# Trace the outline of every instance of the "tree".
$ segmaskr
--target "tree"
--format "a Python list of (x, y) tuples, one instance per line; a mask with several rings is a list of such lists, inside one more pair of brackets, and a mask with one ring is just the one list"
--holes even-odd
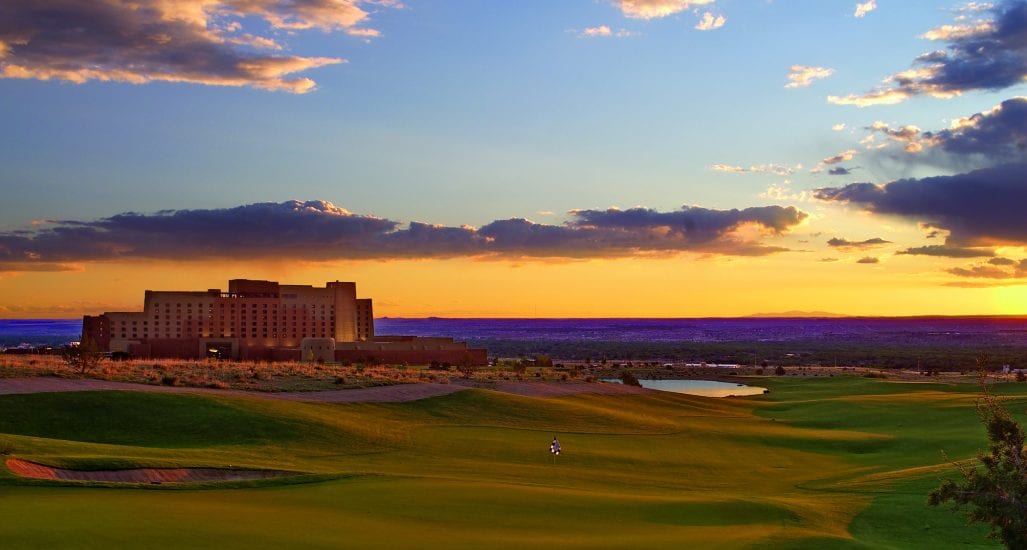
[(628, 371), (624, 371), (620, 373), (620, 378), (623, 384), (627, 386), (631, 386), (642, 387), (640, 382), (635, 375)]
[(1027, 549), (1027, 453), (1024, 448), (1025, 436), (1023, 428), (1013, 419), (1001, 402), (991, 395), (986, 385), (983, 362), (978, 361), (982, 395), (977, 404), (977, 410), (986, 428), (990, 444), (988, 453), (979, 453), (977, 457), (978, 465), (971, 466), (956, 464), (963, 480), (955, 481), (947, 479), (929, 495), (928, 503), (933, 507), (950, 501), (956, 511), (967, 505), (970, 509), (967, 514), (971, 522), (989, 523), (992, 528), (991, 536), (997, 536), (1007, 548)]
[(76, 346), (69, 346), (65, 348), (62, 354), (62, 358), (68, 366), (78, 374), (83, 375), (97, 366), (102, 359), (103, 355), (96, 343), (90, 338), (84, 338), (82, 342)]

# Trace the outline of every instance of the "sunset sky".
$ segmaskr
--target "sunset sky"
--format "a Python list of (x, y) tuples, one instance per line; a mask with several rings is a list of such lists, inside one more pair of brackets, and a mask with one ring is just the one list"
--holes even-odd
[(1027, 314), (1027, 0), (986, 3), (921, 0), (605, 0), (524, 1), (378, 0), (5, 0), (0, 7), (0, 318), (60, 318), (141, 307), (143, 291), (225, 288), (229, 278), (255, 278), (302, 284), (355, 279), (360, 295), (374, 298), (376, 316), (518, 317), (725, 316), (804, 311), (862, 315)]

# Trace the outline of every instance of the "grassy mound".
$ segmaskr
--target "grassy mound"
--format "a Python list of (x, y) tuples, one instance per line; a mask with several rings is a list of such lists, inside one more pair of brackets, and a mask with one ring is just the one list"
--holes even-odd
[[(51, 465), (223, 466), (300, 471), (338, 479), (306, 485), (254, 484), (251, 488), (159, 491), (32, 485), (0, 473), (1, 538), (7, 547), (105, 547), (146, 543), (147, 547), (309, 547), (523, 548), (530, 546), (598, 548), (727, 547), (794, 548), (935, 548), (989, 546), (980, 529), (965, 527), (963, 518), (926, 506), (926, 492), (951, 471), (940, 449), (955, 459), (968, 457), (985, 442), (973, 408), (974, 387), (963, 384), (916, 384), (838, 377), (812, 380), (776, 379), (760, 381), (774, 391), (748, 399), (706, 399), (666, 393), (632, 396), (577, 395), (547, 400), (476, 390), (406, 404), (314, 404), (239, 398), (109, 392), (0, 396), (0, 441), (17, 455)], [(1027, 393), (1011, 385), (1003, 389), (1021, 421)], [(559, 436), (565, 452), (556, 459), (547, 452), (551, 436)]]

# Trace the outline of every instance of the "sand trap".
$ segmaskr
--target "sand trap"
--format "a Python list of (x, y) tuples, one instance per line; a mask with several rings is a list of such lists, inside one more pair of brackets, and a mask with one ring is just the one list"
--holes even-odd
[(266, 470), (241, 470), (206, 468), (150, 468), (89, 471), (56, 468), (12, 458), (6, 460), (6, 466), (13, 473), (19, 476), (33, 479), (125, 483), (180, 483), (263, 479), (295, 475), (293, 472)]

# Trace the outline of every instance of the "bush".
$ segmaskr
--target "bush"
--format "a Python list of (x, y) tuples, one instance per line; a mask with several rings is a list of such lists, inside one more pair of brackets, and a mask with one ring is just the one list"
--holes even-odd
[(764, 369), (761, 367), (760, 367), (755, 370), (755, 374), (759, 375), (763, 375), (764, 373)]
[(1027, 382), (1027, 375), (1025, 375), (1023, 371), (1018, 371), (1016, 375), (1016, 381), (1019, 382)]
[(947, 479), (929, 495), (928, 505), (935, 506), (950, 502), (956, 510), (969, 507), (968, 516), (971, 522), (991, 524), (991, 537), (998, 537), (1007, 548), (1027, 549), (1027, 453), (1024, 430), (1013, 418), (1000, 401), (990, 394), (985, 379), (984, 361), (979, 359), (981, 396), (977, 403), (978, 413), (986, 428), (989, 442), (989, 451), (979, 453), (977, 457), (978, 465), (969, 466), (956, 464), (962, 479), (958, 481)]
[(624, 385), (629, 386), (642, 387), (640, 382), (635, 375), (628, 371), (622, 371), (619, 377)]
[(168, 386), (178, 386), (180, 382), (179, 376), (170, 375), (166, 375), (161, 378), (161, 384)]
[(784, 367), (779, 365), (775, 369), (774, 373), (778, 376), (782, 376), (786, 374), (786, 371)]

